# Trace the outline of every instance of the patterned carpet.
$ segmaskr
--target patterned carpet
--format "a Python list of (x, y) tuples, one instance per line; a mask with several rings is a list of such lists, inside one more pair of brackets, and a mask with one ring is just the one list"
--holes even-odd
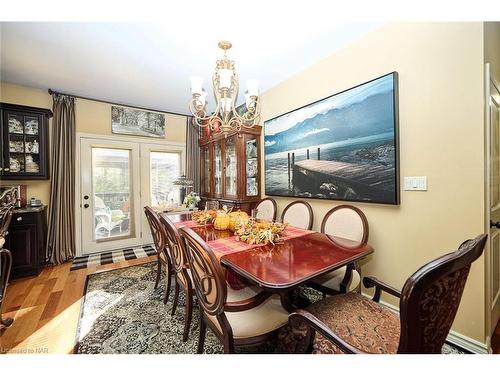
[[(182, 335), (184, 322), (183, 295), (181, 291), (179, 306), (174, 316), (171, 316), (173, 289), (168, 303), (163, 305), (164, 279), (155, 291), (154, 286), (156, 274), (156, 262), (90, 275), (87, 280), (86, 292), (80, 319), (75, 352), (85, 354), (141, 354), (170, 353), (175, 354), (196, 353), (199, 328), (199, 313), (196, 307), (193, 312), (193, 319), (189, 338), (187, 342), (182, 342)], [(222, 353), (222, 345), (208, 328), (205, 344), (205, 353), (211, 354)], [(254, 348), (236, 349), (240, 353), (276, 353), (277, 342), (272, 342)], [(442, 353), (462, 353), (454, 347), (446, 345)], [(309, 299), (321, 298), (314, 291), (307, 289), (306, 294)]]

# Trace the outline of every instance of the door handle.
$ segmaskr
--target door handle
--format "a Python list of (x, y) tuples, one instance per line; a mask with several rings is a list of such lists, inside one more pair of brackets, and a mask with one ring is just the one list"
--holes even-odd
[(85, 205), (84, 203), (84, 208), (88, 208), (89, 206), (90, 205), (86, 203)]
[(500, 229), (500, 221), (495, 222), (491, 221), (490, 222), (490, 227), (495, 227), (499, 229)]

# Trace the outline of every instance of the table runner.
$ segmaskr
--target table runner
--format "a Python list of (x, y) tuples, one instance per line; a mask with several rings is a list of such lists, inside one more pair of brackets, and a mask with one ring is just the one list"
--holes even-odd
[[(249, 244), (242, 241), (238, 241), (234, 235), (230, 237), (207, 241), (206, 243), (214, 253), (219, 261), (225, 255), (243, 251), (264, 246), (264, 244)], [(232, 289), (237, 290), (243, 289), (244, 287), (249, 286), (247, 280), (241, 277), (232, 270), (224, 268), (226, 271), (226, 281)], [(281, 235), (280, 242), (289, 239), (304, 236), (315, 232), (291, 226), (287, 226)], [(179, 228), (186, 227), (190, 228), (199, 226), (203, 226), (191, 220), (191, 221), (176, 222), (175, 225)]]

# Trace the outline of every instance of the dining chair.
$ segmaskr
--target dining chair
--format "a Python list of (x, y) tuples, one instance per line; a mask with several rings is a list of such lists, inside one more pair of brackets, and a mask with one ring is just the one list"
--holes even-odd
[[(373, 277), (363, 277), (363, 283), (366, 288), (375, 288), (372, 300), (357, 293), (340, 294), (315, 302), (304, 310), (298, 310), (290, 315), (290, 330), (283, 334), (283, 342), (288, 343), (288, 349), (307, 349), (316, 353), (420, 353), (424, 354), (441, 353), (442, 347), (449, 332), (457, 312), (471, 265), (482, 253), (488, 236), (484, 234), (464, 242), (456, 251), (440, 257), (426, 264), (407, 279), (401, 292)], [(399, 316), (387, 307), (379, 303), (382, 290), (399, 299)]]
[(186, 257), (184, 248), (181, 244), (178, 230), (174, 223), (164, 215), (160, 219), (164, 227), (165, 227), (167, 240), (170, 249), (172, 266), (175, 273), (174, 300), (171, 314), (174, 315), (178, 304), (180, 288), (182, 288), (185, 296), (184, 315), (184, 322), (183, 341), (187, 341), (192, 320), (193, 300), (193, 286), (191, 273), (188, 262)]
[(173, 273), (173, 268), (168, 246), (166, 232), (160, 220), (159, 214), (149, 206), (143, 208), (148, 221), (153, 239), (157, 252), (157, 274), (154, 288), (156, 289), (158, 286), (161, 278), (162, 266), (165, 266), (166, 277), (166, 287), (163, 301), (165, 305), (169, 297), (171, 285), (171, 277)]
[[(321, 232), (339, 238), (346, 239), (352, 242), (352, 246), (357, 247), (367, 245), (369, 234), (369, 227), (367, 219), (364, 213), (358, 208), (351, 205), (340, 205), (329, 210), (323, 219), (321, 226)], [(357, 270), (355, 264), (350, 264), (321, 276), (313, 280), (310, 284), (311, 287), (326, 294), (332, 295), (349, 291), (360, 290), (361, 279), (359, 270)], [(343, 246), (349, 247), (351, 244), (346, 242)]]
[(283, 223), (287, 223), (293, 226), (304, 229), (311, 230), (313, 223), (313, 211), (309, 203), (301, 200), (296, 200), (287, 205), (282, 212), (281, 219)]
[(12, 318), (3, 319), (1, 315), (2, 311), (3, 302), (5, 298), (8, 282), (10, 277), (10, 273), (12, 265), (12, 257), (11, 252), (7, 249), (3, 248), (8, 231), (14, 208), (14, 204), (12, 203), (0, 208), (0, 330), (9, 327), (13, 322)]
[(259, 201), (255, 208), (258, 210), (257, 215), (257, 219), (265, 220), (268, 221), (272, 222), (276, 220), (277, 210), (277, 205), (275, 200), (271, 198), (267, 197)]
[(217, 338), (223, 343), (224, 353), (233, 353), (236, 346), (253, 346), (267, 341), (276, 336), (279, 329), (287, 323), (288, 312), (282, 308), (280, 297), (251, 287), (237, 291), (231, 290), (226, 283), (223, 269), (215, 255), (202, 239), (191, 229), (184, 227), (179, 230), (190, 266), (200, 309), (200, 326), (198, 348), (198, 354), (203, 352), (207, 325), (211, 329)]

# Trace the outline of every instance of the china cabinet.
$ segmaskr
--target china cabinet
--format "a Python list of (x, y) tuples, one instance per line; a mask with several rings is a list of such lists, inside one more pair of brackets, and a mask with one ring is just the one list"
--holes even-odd
[(52, 116), (52, 112), (47, 109), (10, 104), (4, 103), (0, 103), (0, 174), (1, 178), (6, 180), (37, 179), (49, 179), (48, 150), (48, 119)]
[(259, 201), (261, 189), (260, 182), (260, 144), (261, 126), (254, 126), (253, 128), (236, 131), (225, 134), (216, 132), (211, 134), (205, 131), (199, 142), (201, 159), (201, 197), (205, 200), (219, 200), (221, 206), (225, 205), (249, 212), (255, 203)]

